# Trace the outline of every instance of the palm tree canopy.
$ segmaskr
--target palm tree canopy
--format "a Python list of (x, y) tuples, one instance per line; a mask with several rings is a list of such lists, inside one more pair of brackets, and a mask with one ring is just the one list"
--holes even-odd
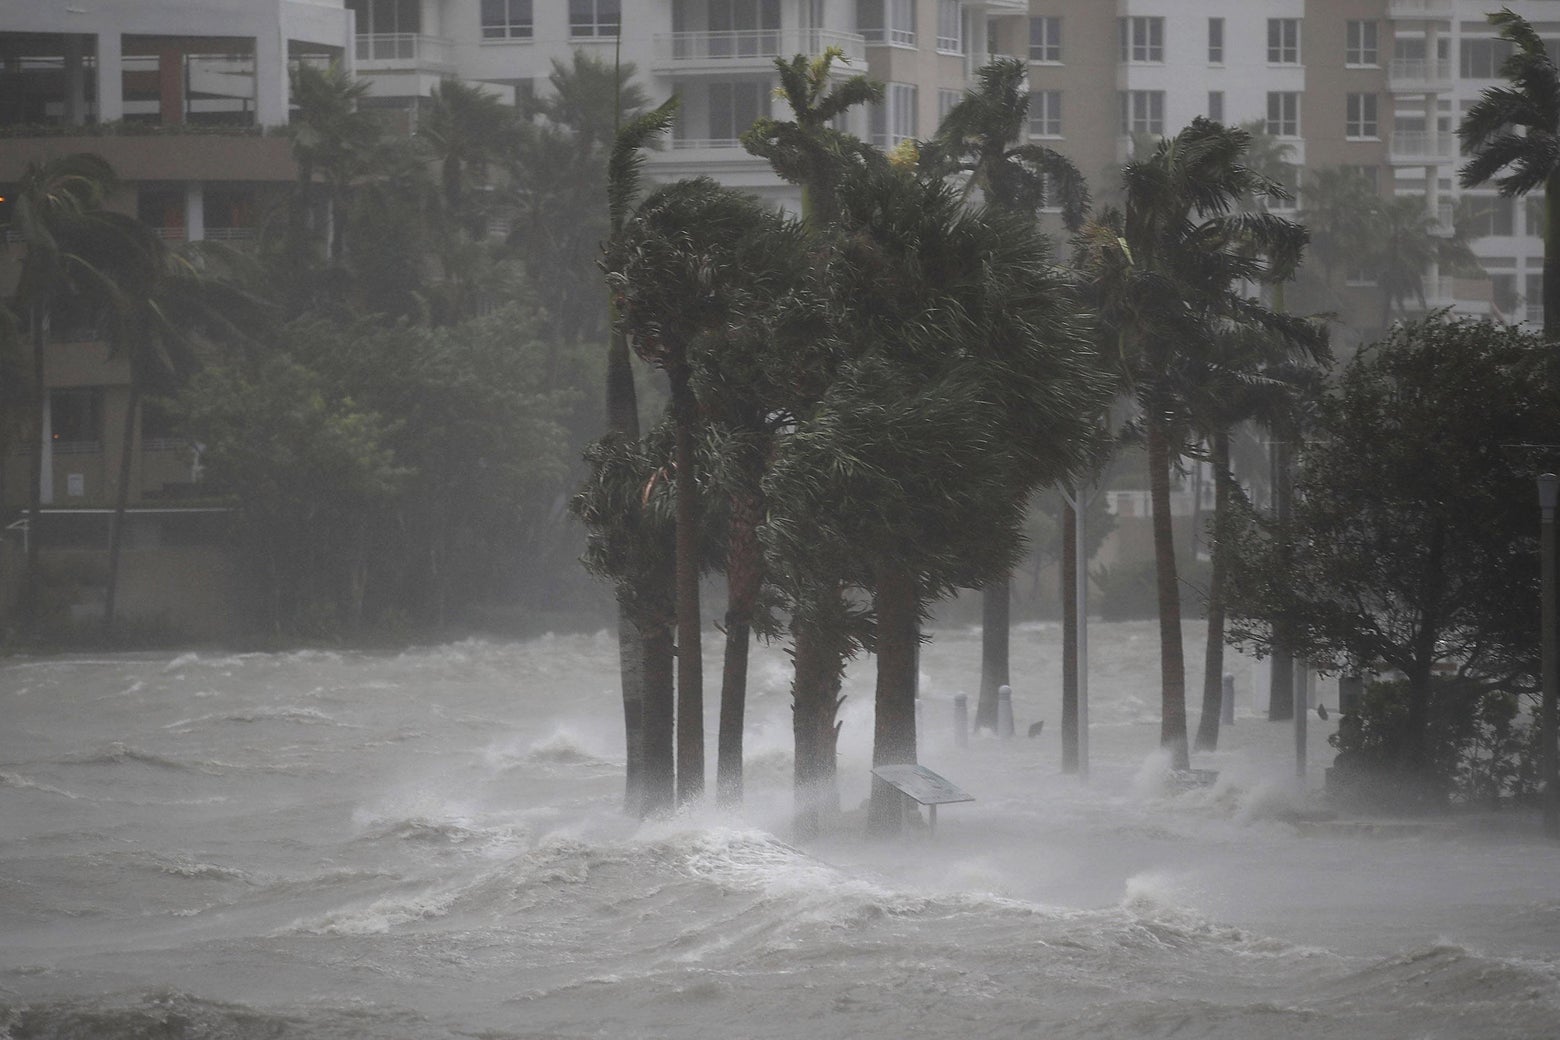
[(288, 130), (299, 164), (325, 171), (330, 179), (341, 180), (349, 176), (372, 146), (380, 131), (379, 124), (372, 114), (359, 108), (359, 103), (368, 93), (368, 82), (355, 79), (336, 61), (325, 67), (300, 61), (293, 69), (291, 75), (291, 98), (296, 112)]
[(1487, 16), (1499, 32), (1499, 38), (1514, 45), (1513, 53), (1502, 63), (1501, 74), (1511, 85), (1487, 88), (1474, 106), (1467, 111), (1457, 131), (1466, 153), (1472, 154), (1459, 173), (1462, 187), (1472, 187), (1493, 180), (1502, 195), (1522, 195), (1541, 185), (1560, 165), (1560, 75), (1542, 40), (1529, 23), (1506, 7)]
[(956, 173), (967, 174), (970, 187), (979, 187), (991, 203), (1031, 214), (1049, 202), (1061, 206), (1065, 226), (1074, 232), (1081, 227), (1090, 202), (1085, 179), (1069, 158), (1042, 145), (1021, 143), (1028, 118), (1027, 67), (1020, 59), (1003, 57), (981, 67), (976, 74), (977, 84), (945, 116), (933, 139), (920, 145), (921, 166), (930, 176), (941, 177)]

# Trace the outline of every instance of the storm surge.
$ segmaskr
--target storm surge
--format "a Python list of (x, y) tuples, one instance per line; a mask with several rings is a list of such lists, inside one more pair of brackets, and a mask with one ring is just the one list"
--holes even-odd
[[(702, 806), (644, 824), (621, 815), (623, 755), (614, 640), (607, 634), (453, 644), (389, 654), (314, 653), (17, 660), (0, 669), (8, 722), (0, 737), (0, 1037), (316, 1038), (767, 1037), (1326, 1038), (1549, 1037), (1560, 1013), (1560, 857), (1526, 831), (1448, 820), (1400, 830), (1326, 827), (1317, 794), (1329, 727), (1312, 720), (1308, 788), (1295, 785), (1292, 734), (1242, 706), (1218, 753), (1197, 756), (1219, 778), (1194, 789), (1172, 782), (1158, 754), (1152, 627), (1124, 622), (1095, 629), (1093, 772), (1088, 782), (1061, 774), (1055, 723), (1034, 740), (953, 739), (951, 698), (979, 679), (978, 634), (940, 631), (922, 654), (921, 760), (977, 797), (891, 843), (863, 837), (870, 745), (871, 661), (848, 674), (839, 759), (842, 813), (825, 835), (803, 844), (790, 834), (790, 680), (779, 648), (755, 650), (748, 730), (749, 791), (741, 812)], [(1029, 625), (1015, 635), (1014, 710), (1022, 724), (1057, 717), (1058, 632)]]

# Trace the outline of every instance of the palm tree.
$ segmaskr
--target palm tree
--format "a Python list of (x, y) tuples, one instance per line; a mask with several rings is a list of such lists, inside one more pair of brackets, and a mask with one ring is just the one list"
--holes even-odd
[(484, 232), (485, 214), (472, 207), (468, 182), (473, 176), (481, 176), (489, 165), (508, 153), (513, 147), (515, 116), (513, 109), (480, 87), (453, 79), (446, 79), (432, 89), (429, 110), (417, 126), (417, 137), (427, 142), (440, 167), (440, 182), (445, 206), (455, 221), (465, 226), (474, 237)]
[(1340, 268), (1346, 270), (1365, 266), (1363, 259), (1373, 247), (1373, 228), (1378, 221), (1382, 200), (1372, 184), (1357, 168), (1340, 166), (1312, 169), (1301, 191), (1301, 219), (1311, 232), (1310, 254), (1321, 266), (1325, 280), (1330, 288)]
[(1122, 170), (1126, 212), (1105, 212), (1081, 236), (1080, 265), (1106, 325), (1107, 347), (1127, 373), (1140, 406), (1147, 444), (1161, 644), (1162, 740), (1176, 768), (1188, 767), (1184, 657), (1181, 639), (1179, 591), (1170, 508), (1170, 469), (1187, 425), (1186, 390), (1199, 374), (1192, 360), (1206, 348), (1215, 330), (1227, 323), (1259, 326), (1287, 336), (1303, 335), (1301, 322), (1239, 295), (1238, 283), (1270, 283), (1288, 276), (1297, 263), (1306, 239), (1305, 228), (1266, 212), (1236, 212), (1238, 202), (1247, 197), (1283, 198), (1283, 187), (1247, 168), (1242, 161), (1250, 137), (1246, 131), (1199, 119), (1172, 138), (1161, 142), (1151, 156), (1128, 163)]
[(864, 161), (866, 148), (858, 139), (830, 125), (858, 104), (880, 103), (885, 95), (882, 85), (858, 74), (839, 81), (832, 76), (833, 62), (846, 60), (841, 49), (831, 45), (819, 56), (810, 60), (804, 55), (774, 60), (780, 83), (777, 93), (787, 101), (793, 113), (793, 121), (781, 121), (766, 117), (758, 119), (741, 139), (748, 152), (767, 159), (782, 178), (802, 187), (802, 219), (814, 228), (833, 221), (837, 212), (835, 193), (843, 170)]
[(38, 551), (42, 512), (44, 422), (46, 397), (45, 354), (51, 317), (58, 317), (66, 306), (97, 309), (107, 301), (115, 273), (104, 264), (134, 255), (144, 229), (134, 218), (104, 209), (104, 202), (118, 181), (111, 166), (96, 154), (78, 153), (40, 164), (29, 164), (18, 185), (11, 220), (5, 231), (21, 239), (23, 251), (13, 302), (18, 315), (25, 322), (31, 344), (32, 453), (29, 484), (29, 522), (34, 535), (28, 541), (24, 609), (30, 614), (37, 607)]
[(342, 257), (348, 184), (361, 171), (382, 131), (377, 120), (358, 105), (369, 89), (366, 81), (356, 80), (337, 61), (324, 68), (302, 61), (292, 69), (290, 86), (295, 115), (289, 127), (294, 157), (298, 166), (298, 189), (290, 215), (290, 227), (295, 263), (304, 253), (307, 223), (314, 215), (314, 183), (316, 174), (323, 174), (328, 185), (332, 210), (332, 230), (325, 253), (333, 260)]
[[(1032, 220), (1054, 192), (1069, 232), (1079, 230), (1090, 203), (1085, 182), (1077, 167), (1066, 156), (1038, 144), (1021, 143), (1028, 120), (1027, 65), (1017, 58), (998, 58), (976, 72), (977, 85), (948, 112), (933, 139), (919, 148), (922, 175), (940, 178), (963, 174), (966, 195), (978, 189), (988, 204)], [(1008, 682), (1011, 597), (1011, 574), (989, 583), (982, 592), (982, 674), (974, 726), (996, 729), (998, 688)], [(1072, 604), (1064, 603), (1064, 610), (1072, 611)]]
[(695, 428), (704, 418), (694, 383), (696, 366), (735, 343), (752, 343), (763, 335), (748, 332), (748, 323), (760, 324), (789, 290), (776, 259), (789, 251), (780, 242), (795, 237), (780, 215), (763, 207), (755, 198), (726, 189), (706, 178), (670, 184), (647, 197), (608, 249), (608, 276), (634, 351), (668, 375), (675, 437), (675, 483), (677, 495), (678, 757), (678, 801), (699, 798), (704, 786), (703, 708), (699, 582), (702, 561), (699, 544), (700, 480), (694, 454)]
[(251, 342), (267, 316), (267, 306), (241, 287), (234, 272), (239, 263), (214, 243), (191, 243), (178, 253), (171, 253), (149, 227), (129, 243), (134, 250), (116, 267), (123, 272), (111, 288), (108, 328), (109, 355), (125, 360), (129, 374), (129, 390), (121, 438), (115, 508), (110, 528), (109, 554), (102, 626), (106, 636), (113, 632), (126, 514), (131, 494), (135, 437), (140, 422), (142, 401), (148, 393), (173, 392), (197, 367), (200, 341)]
[[(633, 604), (661, 598), (618, 579), (618, 625), (626, 740), (625, 809), (636, 816), (671, 805), (675, 780), (672, 739), (675, 702), (670, 683), (651, 692), (650, 677), (672, 675), (670, 639), (665, 636), (666, 622), (659, 611), (636, 610)], [(607, 189), (609, 226), (614, 237), (621, 233), (640, 194), (645, 147), (670, 128), (679, 102), (674, 96), (653, 110), (631, 120), (617, 131), (608, 163)], [(633, 444), (640, 436), (637, 398), (627, 337), (619, 321), (615, 293), (609, 293), (610, 332), (606, 362), (605, 401), (609, 438)], [(667, 578), (673, 568), (652, 568), (646, 577)]]
[(1499, 32), (1497, 36), (1515, 47), (1500, 71), (1511, 85), (1487, 88), (1477, 103), (1467, 111), (1457, 131), (1465, 152), (1472, 155), (1460, 171), (1460, 184), (1467, 189), (1493, 180), (1502, 196), (1525, 195), (1542, 185), (1545, 203), (1545, 255), (1543, 273), (1543, 335), (1549, 341), (1560, 337), (1560, 206), (1560, 96), (1560, 74), (1541, 37), (1526, 20), (1506, 8), (1487, 16)]
[[(812, 572), (814, 585), (847, 583), (865, 589), (873, 600), (878, 677), (875, 694), (874, 765), (915, 761), (915, 662), (923, 604), (1007, 572), (1019, 549), (1022, 516), (1033, 488), (1063, 476), (1081, 463), (1093, 404), (1105, 391), (1071, 300), (1035, 224), (990, 207), (971, 210), (955, 189), (883, 166), (853, 171), (839, 181), (839, 234), (822, 276), (831, 304), (830, 375), (819, 400), (780, 443), (765, 487), (775, 505), (765, 529), (773, 557), (789, 572)], [(899, 827), (899, 795), (875, 780), (868, 827), (879, 834)]]

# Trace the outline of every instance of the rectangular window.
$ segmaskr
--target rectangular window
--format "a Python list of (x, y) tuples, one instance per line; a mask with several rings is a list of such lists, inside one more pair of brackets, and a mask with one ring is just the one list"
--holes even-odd
[(1269, 136), (1288, 137), (1299, 137), (1299, 94), (1295, 92), (1267, 92), (1267, 115), (1265, 131)]
[(958, 90), (939, 88), (938, 93), (938, 114), (939, 124), (943, 121), (962, 98), (962, 93)]
[(1512, 53), (1512, 45), (1506, 41), (1487, 38), (1465, 38), (1461, 41), (1460, 58), (1460, 74), (1462, 78), (1481, 79), (1494, 79), (1500, 77), (1500, 67)]
[(1124, 62), (1164, 62), (1163, 17), (1134, 16), (1119, 18), (1120, 48), (1120, 60)]
[(61, 454), (97, 452), (101, 450), (103, 423), (103, 391), (101, 387), (85, 388), (56, 389), (49, 392), (51, 450)]
[(1039, 16), (1030, 19), (1030, 39), (1029, 58), (1031, 62), (1058, 63), (1062, 61), (1062, 18), (1055, 16)]
[(708, 137), (714, 146), (735, 146), (741, 135), (759, 118), (769, 115), (769, 100), (773, 91), (768, 81), (732, 81), (728, 82), (711, 82), (709, 90), (709, 114)]
[(572, 38), (617, 37), (621, 22), (621, 0), (569, 0), (570, 32)]
[(963, 46), (962, 17), (959, 0), (938, 0), (938, 25), (937, 46), (938, 52), (954, 54), (963, 54)]
[(1525, 311), (1523, 316), (1528, 323), (1541, 324), (1543, 319), (1543, 309), (1542, 274), (1528, 273), (1525, 279)]
[(530, 39), (533, 34), (533, 0), (481, 0), (481, 27), (483, 39)]
[(1296, 164), (1284, 162), (1279, 164), (1276, 178), (1289, 197), (1269, 199), (1268, 209), (1275, 212), (1291, 212), (1298, 209), (1301, 196), (1303, 168)]
[(1207, 112), (1208, 118), (1216, 122), (1224, 123), (1224, 106), (1225, 96), (1223, 91), (1208, 91)]
[(872, 106), (870, 113), (870, 129), (871, 143), (881, 149), (889, 149), (903, 141), (917, 137), (916, 107), (917, 103), (917, 88), (915, 84), (891, 83), (886, 84), (883, 103)]
[(776, 53), (779, 45), (780, 12), (778, 0), (710, 0), (708, 8), (708, 57), (756, 57)]
[(1122, 91), (1120, 95), (1121, 121), (1121, 134), (1145, 134), (1164, 135), (1164, 91)]
[(857, 0), (857, 31), (870, 43), (884, 43), (912, 47), (916, 46), (915, 0)]
[(1377, 65), (1379, 60), (1378, 41), (1378, 25), (1377, 21), (1359, 20), (1349, 20), (1347, 24), (1345, 62), (1350, 65)]
[(1347, 98), (1346, 127), (1346, 138), (1377, 138), (1379, 134), (1378, 105), (1378, 96), (1373, 93), (1348, 93)]
[(1062, 133), (1062, 92), (1057, 90), (1031, 92), (1029, 102), (1029, 133), (1031, 137), (1060, 137)]
[(1291, 18), (1269, 18), (1268, 23), (1268, 36), (1267, 61), (1271, 64), (1294, 64), (1299, 62), (1299, 34), (1300, 20)]
[(1496, 196), (1463, 196), (1474, 200), (1469, 207), (1471, 214), (1468, 219), (1465, 234), (1467, 238), (1474, 239), (1492, 236), (1512, 236), (1515, 232), (1515, 199)]
[(1373, 194), (1379, 192), (1379, 167), (1375, 165), (1358, 165), (1344, 164), (1342, 169), (1357, 176), (1367, 185)]
[(1225, 19), (1221, 17), (1208, 18), (1208, 63), (1213, 64), (1224, 64), (1224, 41)]

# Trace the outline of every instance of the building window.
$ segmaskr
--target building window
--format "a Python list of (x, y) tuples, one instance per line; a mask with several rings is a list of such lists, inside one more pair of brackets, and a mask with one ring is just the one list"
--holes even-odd
[(1299, 137), (1299, 94), (1295, 92), (1267, 92), (1267, 115), (1265, 131), (1269, 136), (1286, 137)]
[(621, 0), (569, 0), (570, 28), (571, 38), (614, 37), (618, 35), (621, 22)]
[(884, 102), (872, 107), (870, 114), (870, 129), (871, 143), (881, 149), (889, 149), (907, 139), (912, 140), (917, 136), (916, 108), (917, 104), (917, 88), (915, 84), (889, 83), (885, 89)]
[(1507, 41), (1485, 38), (1466, 38), (1461, 41), (1460, 58), (1460, 74), (1462, 78), (1483, 79), (1500, 78), (1500, 69), (1505, 60), (1513, 53), (1512, 45)]
[(1145, 134), (1164, 135), (1164, 91), (1125, 91), (1120, 93), (1121, 123), (1121, 134)]
[(963, 46), (962, 17), (959, 0), (938, 0), (938, 24), (937, 47), (940, 53), (963, 54)]
[(1344, 164), (1341, 168), (1345, 171), (1359, 177), (1369, 188), (1372, 194), (1379, 193), (1379, 167), (1375, 165), (1360, 165)]
[(1030, 18), (1030, 38), (1029, 59), (1033, 62), (1058, 63), (1062, 61), (1062, 18), (1055, 16), (1043, 16)]
[(1224, 41), (1225, 19), (1221, 17), (1208, 19), (1208, 63), (1213, 64), (1224, 64)]
[(355, 14), (355, 30), (358, 35), (416, 34), (420, 32), (420, 9), (416, 0), (348, 0), (345, 6)]
[(1223, 91), (1208, 91), (1207, 114), (1208, 118), (1216, 122), (1224, 123), (1224, 107), (1225, 95)]
[(734, 146), (740, 137), (759, 118), (769, 115), (769, 102), (772, 92), (769, 81), (720, 81), (710, 83), (708, 137), (715, 146)]
[(53, 451), (63, 454), (76, 453), (93, 453), (101, 450), (103, 422), (103, 389), (98, 387), (51, 390), (49, 394), (50, 437)]
[(1543, 319), (1543, 309), (1542, 274), (1528, 273), (1525, 278), (1526, 295), (1525, 300), (1525, 320), (1534, 324), (1541, 324)]
[(962, 92), (953, 89), (939, 88), (938, 93), (938, 116), (939, 124), (943, 121), (963, 97)]
[(1378, 107), (1378, 96), (1373, 93), (1348, 93), (1347, 98), (1346, 129), (1346, 138), (1377, 138), (1379, 134)]
[(1267, 209), (1276, 212), (1292, 212), (1298, 209), (1302, 191), (1302, 182), (1303, 168), (1296, 164), (1284, 162), (1279, 164), (1275, 178), (1287, 194), (1287, 198), (1272, 198), (1267, 201)]
[(1475, 201), (1470, 208), (1472, 212), (1467, 221), (1466, 238), (1473, 239), (1494, 236), (1512, 236), (1515, 232), (1515, 199), (1496, 196), (1471, 196)]
[(1163, 17), (1134, 16), (1119, 19), (1120, 45), (1120, 60), (1124, 62), (1160, 62), (1164, 61), (1163, 36)]
[(1373, 66), (1378, 64), (1378, 25), (1376, 21), (1350, 20), (1347, 24), (1346, 55), (1345, 60), (1348, 65), (1366, 65)]
[(1060, 137), (1062, 133), (1062, 95), (1059, 89), (1031, 92), (1029, 100), (1029, 133), (1031, 137)]
[(483, 39), (530, 39), (533, 34), (533, 0), (481, 0), (481, 26)]
[(1299, 19), (1281, 19), (1268, 19), (1268, 38), (1267, 59), (1270, 64), (1295, 64), (1299, 62)]
[(915, 0), (857, 0), (857, 30), (868, 42), (883, 43), (912, 47), (916, 46)]

